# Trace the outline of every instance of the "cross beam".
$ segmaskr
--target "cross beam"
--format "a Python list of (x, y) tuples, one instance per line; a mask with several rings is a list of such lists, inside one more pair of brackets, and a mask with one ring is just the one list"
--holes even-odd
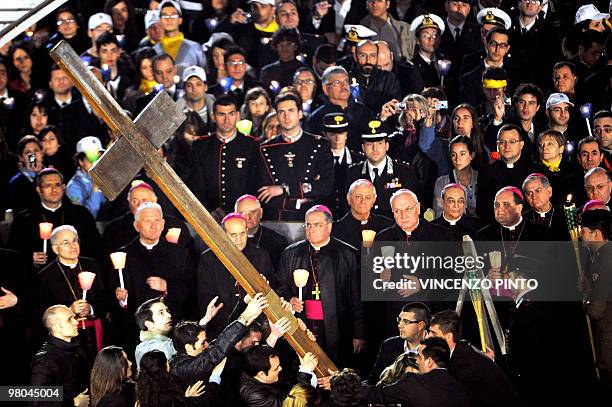
[[(62, 40), (50, 52), (50, 56), (67, 74), (86, 99), (112, 130), (121, 134), (117, 142), (103, 154), (90, 171), (93, 179), (109, 199), (113, 200), (129, 183), (135, 174), (130, 173), (136, 168), (136, 173), (143, 164), (147, 173), (167, 196), (248, 294), (252, 296), (260, 292), (267, 298), (269, 306), (264, 312), (274, 322), (283, 317), (288, 317), (291, 322), (291, 327), (284, 337), (301, 357), (308, 352), (315, 354), (319, 360), (315, 373), (320, 377), (329, 375), (328, 369), (337, 370), (333, 363), (316, 342), (310, 340), (304, 331), (299, 329), (297, 320), (293, 315), (282, 308), (279, 297), (230, 239), (170, 166), (158, 153), (156, 147), (160, 145), (184, 119), (184, 115), (176, 110), (176, 105), (164, 91), (158, 94), (137, 120), (138, 125), (131, 120), (103, 86), (83, 64), (72, 48)], [(151, 130), (149, 135), (156, 135), (152, 143), (146, 136), (147, 131), (141, 130), (143, 126)], [(160, 134), (166, 130), (166, 135)]]

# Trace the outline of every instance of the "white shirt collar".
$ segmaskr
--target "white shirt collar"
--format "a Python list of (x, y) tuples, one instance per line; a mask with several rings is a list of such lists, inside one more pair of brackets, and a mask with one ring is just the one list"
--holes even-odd
[(537, 20), (537, 18), (532, 21), (529, 25), (525, 26), (523, 24), (521, 19), (519, 17), (519, 22), (521, 30), (524, 28), (528, 31), (530, 31), (530, 30), (533, 26)]
[(549, 209), (546, 211), (542, 212), (538, 211), (534, 208), (535, 212), (538, 213), (541, 218), (545, 218), (548, 213), (553, 209), (553, 205), (551, 205)]
[(53, 208), (49, 207), (42, 202), (41, 201), (41, 206), (42, 204), (43, 208), (52, 212), (55, 212), (62, 207), (61, 201), (57, 208)]
[(374, 173), (373, 169), (376, 168), (380, 171), (378, 171), (378, 176), (380, 176), (383, 174), (385, 167), (387, 163), (387, 157), (385, 157), (385, 159), (375, 166), (371, 164), (371, 163), (368, 159), (367, 163), (368, 169), (369, 176), (370, 174), (370, 179), (374, 179)]
[(519, 224), (523, 221), (522, 214), (519, 219), (516, 224), (515, 224), (511, 226), (507, 226), (501, 225), (505, 228), (511, 231), (514, 231)]
[(431, 63), (431, 59), (427, 57), (420, 51), (419, 50), (419, 54), (424, 61), (428, 64), (430, 64)]
[(158, 240), (153, 244), (147, 244), (140, 240), (140, 243), (148, 250), (152, 250), (159, 242), (159, 240)]
[(74, 264), (68, 264), (63, 261), (58, 257), (58, 261), (63, 265), (70, 268), (70, 269), (74, 269), (78, 265), (78, 261)]
[(69, 95), (67, 99), (64, 101), (59, 100), (56, 96), (54, 98), (55, 102), (60, 106), (61, 106), (65, 103), (67, 105), (71, 103), (72, 101), (72, 94), (69, 93), (68, 95)]
[(455, 34), (455, 30), (457, 27), (460, 31), (459, 34), (460, 36), (465, 23), (465, 19), (460, 25), (456, 26), (449, 21), (447, 17), (447, 19), (446, 21), (449, 32), (454, 36)]

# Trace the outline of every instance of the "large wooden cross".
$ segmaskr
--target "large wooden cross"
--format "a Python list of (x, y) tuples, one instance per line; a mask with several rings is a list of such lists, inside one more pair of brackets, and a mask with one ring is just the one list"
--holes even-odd
[(114, 200), (144, 165), (147, 173), (168, 197), (248, 294), (263, 293), (268, 300), (269, 306), (264, 312), (274, 323), (283, 316), (291, 320), (291, 329), (284, 336), (301, 357), (309, 351), (318, 357), (316, 372), (319, 377), (328, 376), (328, 369), (338, 370), (316, 342), (310, 340), (304, 331), (298, 328), (297, 318), (283, 309), (278, 296), (230, 239), (184, 183), (162, 157), (156, 151), (184, 120), (185, 116), (166, 92), (160, 92), (133, 123), (104, 87), (84, 65), (71, 47), (66, 42), (62, 41), (50, 51), (50, 56), (67, 74), (93, 108), (113, 131), (122, 135), (99, 159), (89, 173), (108, 199)]

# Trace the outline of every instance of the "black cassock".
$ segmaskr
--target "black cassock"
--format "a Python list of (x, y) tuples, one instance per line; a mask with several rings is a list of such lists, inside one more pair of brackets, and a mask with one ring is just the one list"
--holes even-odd
[[(106, 265), (108, 261), (103, 247), (102, 240), (96, 226), (94, 219), (91, 214), (85, 207), (72, 204), (68, 199), (64, 198), (60, 208), (54, 211), (50, 211), (39, 204), (36, 208), (22, 211), (17, 215), (12, 223), (7, 246), (12, 249), (22, 252), (31, 258), (32, 252), (43, 252), (43, 242), (40, 238), (39, 231), (39, 222), (49, 222), (53, 224), (53, 228), (63, 225), (72, 225), (78, 231), (82, 255), (96, 259), (102, 265)], [(47, 252), (49, 264), (55, 257), (55, 253), (51, 250), (50, 241), (47, 245)]]
[(94, 322), (96, 318), (103, 318), (108, 310), (106, 294), (106, 285), (104, 273), (96, 261), (88, 258), (79, 257), (77, 265), (72, 268), (59, 262), (57, 258), (52, 261), (36, 275), (35, 280), (36, 289), (33, 301), (33, 314), (35, 323), (40, 321), (45, 310), (52, 305), (60, 304), (70, 307), (72, 303), (83, 298), (83, 291), (79, 285), (78, 273), (85, 271), (95, 273), (96, 277), (91, 288), (86, 295), (86, 299), (94, 311), (87, 318), (88, 327), (84, 329), (85, 322), (79, 320), (79, 340), (90, 361), (93, 362), (97, 349), (102, 346), (102, 341), (98, 344), (96, 340), (96, 331), (102, 339), (102, 328), (101, 321)]
[[(104, 228), (103, 239), (106, 249), (109, 253), (117, 251), (119, 248), (127, 245), (139, 236), (133, 225), (134, 221), (134, 216), (130, 211), (124, 215), (113, 220)], [(165, 214), (164, 219), (165, 223), (161, 238), (164, 239), (167, 233), (170, 228), (180, 228), (181, 232), (179, 237), (178, 244), (188, 250), (195, 262), (196, 259), (194, 240), (185, 222), (173, 216)]]
[(354, 218), (350, 211), (334, 223), (332, 233), (333, 236), (349, 244), (358, 249), (360, 249), (362, 244), (362, 230), (373, 230), (378, 232), (393, 225), (393, 221), (390, 219), (384, 216), (371, 213), (369, 217), (365, 223)]
[[(360, 300), (360, 270), (356, 250), (338, 239), (331, 238), (328, 244), (321, 248), (315, 256), (317, 275), (322, 305), (325, 342), (323, 348), (332, 360), (341, 365), (349, 360), (352, 354), (352, 338), (365, 339), (365, 329), (362, 304)], [(307, 284), (303, 289), (303, 300), (315, 300), (313, 278), (313, 266), (310, 252), (312, 247), (308, 241), (304, 240), (296, 243), (287, 248), (281, 257), (278, 273), (278, 294), (288, 300), (293, 297), (298, 297), (298, 289), (293, 282), (293, 271), (297, 269), (306, 269), (310, 272)], [(297, 316), (305, 319), (305, 310)]]
[[(200, 313), (204, 315), (208, 304), (215, 296), (219, 296), (216, 305), (223, 303), (223, 307), (219, 311), (215, 318), (207, 325), (207, 336), (214, 339), (228, 324), (230, 315), (237, 304), (245, 296), (245, 291), (237, 284), (236, 280), (211, 250), (208, 249), (201, 254), (197, 272), (197, 296)], [(253, 265), (258, 272), (267, 278), (272, 288), (276, 288), (276, 278), (269, 254), (265, 249), (257, 247), (249, 242), (242, 252)]]
[(469, 235), (473, 239), (478, 231), (484, 226), (484, 221), (476, 217), (464, 214), (453, 224), (443, 216), (441, 216), (432, 221), (432, 223), (444, 227), (450, 231), (454, 241), (462, 241), (463, 235)]
[(281, 254), (288, 245), (287, 239), (282, 235), (267, 227), (260, 225), (254, 235), (248, 237), (250, 243), (254, 244), (255, 246), (263, 248), (267, 250), (275, 270), (278, 268)]
[(114, 328), (124, 330), (117, 333), (123, 344), (130, 348), (136, 344), (138, 328), (135, 324), (134, 313), (141, 304), (147, 300), (162, 296), (164, 293), (151, 289), (145, 282), (150, 277), (161, 277), (167, 282), (167, 292), (163, 300), (170, 310), (174, 324), (185, 318), (196, 316), (195, 309), (191, 309), (189, 314), (186, 308), (192, 298), (192, 289), (194, 281), (194, 271), (195, 267), (186, 249), (178, 245), (167, 242), (162, 238), (150, 251), (137, 239), (119, 250), (126, 252), (126, 262), (123, 271), (125, 287), (128, 291), (127, 308), (121, 308), (115, 296), (115, 289), (120, 286), (118, 272), (112, 271), (109, 288), (111, 300), (115, 312), (117, 324)]

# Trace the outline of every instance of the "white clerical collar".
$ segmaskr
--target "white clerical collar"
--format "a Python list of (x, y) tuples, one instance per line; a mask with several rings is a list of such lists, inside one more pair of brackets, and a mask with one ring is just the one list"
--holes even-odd
[(73, 264), (70, 264), (66, 263), (63, 261), (58, 257), (58, 261), (63, 265), (70, 268), (70, 269), (74, 269), (78, 265), (78, 261)]
[(514, 231), (519, 224), (523, 221), (522, 215), (521, 215), (517, 223), (511, 226), (507, 226), (501, 225), (505, 228), (511, 231)]
[(57, 208), (52, 208), (46, 205), (42, 202), (41, 201), (41, 206), (42, 204), (43, 208), (52, 212), (55, 212), (62, 207), (61, 201), (59, 204)]
[(537, 212), (541, 218), (545, 218), (548, 213), (552, 210), (553, 206), (552, 203), (550, 207), (547, 211), (542, 212), (535, 210), (535, 208), (533, 209)]
[(285, 141), (291, 144), (297, 142), (301, 138), (303, 134), (303, 130), (301, 128), (298, 133), (294, 136), (293, 137), (289, 137), (283, 134), (282, 136), (284, 141)]
[(54, 98), (56, 103), (60, 106), (67, 105), (71, 103), (72, 101), (72, 94), (68, 93), (68, 95), (67, 99), (62, 101), (63, 100), (58, 99), (56, 95)]
[(226, 144), (234, 140), (237, 136), (237, 131), (234, 131), (233, 135), (225, 138), (221, 137), (217, 134), (217, 138), (223, 143)]
[(447, 218), (444, 212), (443, 213), (442, 215), (445, 221), (446, 220), (451, 226), (455, 226), (460, 219), (461, 219), (462, 215), (458, 218), (456, 220), (452, 220)]
[(420, 219), (417, 219), (417, 224), (416, 224), (414, 229), (412, 231), (408, 232), (404, 231), (406, 233), (407, 237), (411, 237), (411, 234), (417, 229), (419, 225)]
[(506, 166), (506, 168), (511, 169), (515, 168), (514, 167), (514, 163), (515, 163), (519, 160), (517, 160), (511, 163), (505, 162), (504, 160), (504, 162)]
[(331, 240), (329, 236), (326, 241), (324, 243), (319, 246), (317, 246), (311, 243), (311, 246), (317, 251), (318, 251), (323, 247), (325, 247), (328, 243), (329, 245), (330, 240)]
[(159, 243), (159, 239), (153, 244), (147, 244), (142, 241), (142, 239), (140, 239), (140, 243), (145, 247), (146, 247), (147, 250), (151, 250)]

